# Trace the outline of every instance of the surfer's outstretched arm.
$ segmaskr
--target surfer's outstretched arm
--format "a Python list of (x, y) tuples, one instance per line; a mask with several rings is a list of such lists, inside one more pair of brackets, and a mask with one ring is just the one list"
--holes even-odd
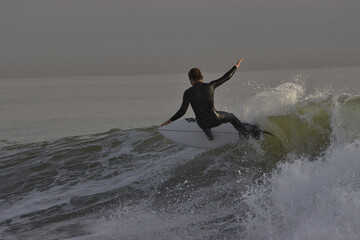
[(188, 108), (190, 102), (189, 100), (188, 93), (189, 92), (185, 91), (183, 97), (183, 99), (182, 104), (180, 108), (171, 118), (160, 125), (161, 126), (167, 125), (173, 121), (174, 121), (182, 117), (186, 112)]
[(245, 58), (241, 58), (233, 67), (220, 78), (211, 82), (210, 81), (210, 85), (216, 88), (228, 80), (233, 76), (237, 69), (240, 65), (240, 64), (244, 59)]

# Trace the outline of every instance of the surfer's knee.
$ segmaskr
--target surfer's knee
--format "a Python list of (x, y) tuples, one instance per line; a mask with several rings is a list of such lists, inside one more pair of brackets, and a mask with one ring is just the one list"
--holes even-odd
[(241, 121), (232, 113), (230, 113), (228, 117), (229, 122), (236, 125), (242, 125)]
[(229, 114), (232, 119), (236, 119), (237, 118), (233, 113), (229, 113)]

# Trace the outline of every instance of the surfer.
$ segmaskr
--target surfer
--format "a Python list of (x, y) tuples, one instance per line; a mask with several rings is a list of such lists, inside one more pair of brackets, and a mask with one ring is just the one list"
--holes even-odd
[(248, 137), (249, 136), (259, 139), (261, 130), (257, 127), (249, 131), (245, 128), (241, 122), (234, 114), (222, 111), (217, 111), (214, 107), (214, 92), (216, 88), (231, 78), (244, 59), (242, 57), (233, 67), (220, 78), (209, 83), (204, 83), (201, 71), (197, 68), (192, 68), (188, 74), (189, 79), (192, 86), (184, 92), (182, 104), (180, 108), (171, 118), (160, 125), (161, 126), (167, 125), (172, 122), (182, 117), (187, 111), (189, 104), (191, 105), (196, 117), (196, 121), (198, 125), (205, 133), (209, 140), (213, 140), (211, 129), (225, 123), (231, 123), (235, 129), (239, 132), (240, 136)]

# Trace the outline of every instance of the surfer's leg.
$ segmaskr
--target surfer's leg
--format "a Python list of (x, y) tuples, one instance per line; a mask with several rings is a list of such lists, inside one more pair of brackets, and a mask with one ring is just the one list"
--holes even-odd
[(211, 124), (209, 120), (208, 119), (205, 121), (198, 121), (198, 119), (196, 119), (196, 121), (198, 125), (203, 131), (209, 140), (212, 141), (213, 139), (213, 135), (211, 129), (212, 125), (208, 125)]
[(211, 130), (211, 128), (205, 128), (207, 129), (202, 129), (209, 140), (212, 141), (213, 140), (213, 136)]
[(226, 112), (220, 111), (218, 113), (217, 111), (219, 118), (219, 122), (220, 120), (222, 125), (222, 123), (226, 123), (228, 122), (232, 124), (235, 129), (239, 132), (240, 136), (245, 136), (246, 138), (249, 134), (249, 133), (246, 128), (245, 128), (241, 122), (234, 114)]

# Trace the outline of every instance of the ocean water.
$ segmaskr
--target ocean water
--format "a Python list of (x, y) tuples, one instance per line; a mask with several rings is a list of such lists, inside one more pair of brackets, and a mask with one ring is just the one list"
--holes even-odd
[[(0, 239), (215, 239), (264, 239), (297, 240), (312, 239), (354, 240), (360, 238), (360, 109), (360, 67), (275, 71), (237, 72), (231, 80), (217, 89), (215, 97), (217, 109), (230, 111), (246, 122), (257, 123), (265, 130), (272, 132), (275, 136), (263, 136), (260, 141), (241, 142), (210, 150), (192, 148), (175, 144), (161, 136), (157, 130), (159, 124), (169, 118), (180, 107), (183, 91), (190, 86), (186, 74), (38, 79), (0, 79)], [(214, 79), (222, 74), (205, 74), (205, 81)], [(186, 116), (193, 116), (190, 108)]]

